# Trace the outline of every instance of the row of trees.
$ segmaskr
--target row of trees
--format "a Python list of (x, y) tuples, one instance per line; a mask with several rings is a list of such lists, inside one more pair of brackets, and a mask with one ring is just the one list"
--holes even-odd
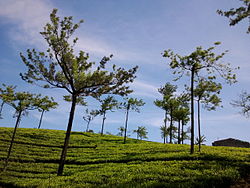
[[(163, 57), (170, 59), (169, 65), (172, 70), (173, 68), (173, 74), (177, 74), (178, 76), (175, 81), (179, 80), (183, 75), (187, 75), (190, 79), (190, 85), (188, 88), (190, 98), (191, 132), (191, 144), (190, 153), (194, 153), (194, 104), (195, 96), (197, 101), (198, 115), (198, 134), (199, 152), (200, 150), (200, 144), (204, 136), (201, 136), (200, 123), (200, 102), (204, 103), (204, 107), (208, 110), (215, 110), (216, 107), (220, 105), (221, 100), (218, 96), (222, 87), (220, 83), (216, 82), (218, 76), (224, 79), (227, 83), (231, 84), (236, 82), (236, 77), (232, 69), (229, 64), (223, 64), (219, 62), (227, 52), (227, 51), (221, 53), (217, 55), (214, 51), (215, 47), (221, 43), (217, 42), (212, 47), (205, 49), (201, 47), (197, 47), (195, 51), (188, 55), (184, 56), (174, 53), (171, 49), (167, 50), (163, 52)], [(237, 8), (232, 8), (227, 11), (218, 10), (217, 13), (230, 19), (230, 26), (233, 26), (245, 19), (250, 19), (250, 0), (239, 0), (244, 4)], [(250, 108), (250, 96), (247, 92), (243, 92), (238, 100), (233, 101), (232, 104), (233, 105), (241, 108), (244, 115), (249, 116)], [(174, 117), (170, 118), (170, 136), (171, 134), (171, 122)], [(248, 35), (250, 32), (250, 26), (249, 24), (247, 31)], [(156, 100), (156, 105), (163, 108), (160, 104)], [(166, 128), (166, 122), (163, 128)], [(171, 107), (167, 109), (171, 111)], [(161, 93), (161, 89), (158, 91)], [(167, 118), (165, 117), (165, 123)], [(180, 133), (180, 129), (178, 132)]]
[[(200, 102), (204, 101), (207, 109), (212, 110), (217, 106), (218, 106), (221, 100), (215, 93), (219, 93), (221, 89), (221, 83), (216, 83), (217, 77), (223, 78), (227, 83), (231, 84), (236, 82), (236, 77), (232, 69), (229, 64), (224, 64), (219, 61), (224, 57), (227, 51), (221, 53), (217, 55), (214, 51), (219, 42), (216, 42), (212, 47), (205, 49), (201, 47), (197, 47), (195, 51), (188, 55), (184, 56), (178, 55), (180, 54), (175, 54), (172, 50), (168, 50), (164, 51), (163, 56), (170, 60), (169, 65), (172, 70), (174, 75), (175, 74), (179, 76), (174, 80), (176, 81), (183, 77), (184, 74), (190, 78), (190, 86), (186, 88), (189, 93), (190, 106), (191, 128), (191, 143), (190, 154), (194, 153), (194, 137), (195, 139), (194, 130), (194, 105), (195, 97), (197, 97), (198, 109), (198, 139), (201, 140), (200, 125)], [(185, 106), (185, 101), (181, 104)]]
[[(169, 134), (170, 138), (169, 143), (172, 143), (173, 138), (177, 138), (177, 144), (183, 143), (184, 139), (188, 139), (187, 132), (184, 131), (184, 126), (189, 122), (190, 108), (189, 110), (190, 93), (189, 95), (190, 88), (186, 86), (186, 91), (179, 95), (175, 94), (178, 86), (167, 83), (162, 87), (158, 90), (161, 95), (162, 93), (162, 100), (155, 100), (155, 105), (159, 107), (165, 111), (164, 125), (160, 127), (162, 134), (163, 139), (165, 144), (167, 141), (167, 137)], [(207, 81), (203, 79), (200, 79), (197, 84), (194, 90), (194, 96), (197, 103), (197, 107), (198, 115), (197, 113), (198, 127), (198, 132), (197, 143), (199, 146), (199, 152), (200, 150), (202, 137), (201, 132), (200, 113), (201, 109), (200, 108), (200, 104), (202, 103), (204, 108), (208, 110), (215, 110), (217, 106), (219, 106), (221, 100), (218, 96), (222, 88), (221, 84), (213, 81)], [(178, 128), (172, 125), (174, 121), (178, 123)], [(167, 120), (171, 121), (169, 127), (167, 127)], [(174, 134), (177, 133), (177, 136)]]
[(87, 122), (87, 126), (86, 131), (87, 133), (89, 130), (89, 126), (90, 122), (94, 119), (95, 116), (100, 115), (102, 116), (102, 124), (100, 133), (101, 133), (102, 136), (104, 132), (104, 126), (106, 118), (107, 112), (111, 111), (111, 112), (116, 109), (125, 109), (126, 111), (126, 115), (124, 133), (124, 145), (126, 142), (127, 133), (128, 125), (128, 121), (129, 113), (132, 109), (132, 111), (140, 112), (140, 107), (144, 105), (145, 103), (140, 99), (141, 100), (134, 98), (126, 98), (125, 97), (124, 102), (118, 102), (113, 96), (109, 96), (103, 99), (99, 99), (100, 103), (101, 103), (100, 108), (101, 109), (89, 111), (87, 108), (83, 117), (83, 119)]
[[(69, 93), (63, 98), (71, 103), (70, 112), (66, 134), (57, 174), (62, 175), (67, 154), (67, 150), (70, 138), (76, 104), (86, 104), (85, 98), (89, 96), (93, 97), (98, 100), (105, 94), (111, 94), (125, 96), (132, 92), (128, 85), (133, 82), (136, 77), (137, 66), (127, 70), (114, 65), (108, 69), (106, 65), (112, 57), (112, 55), (102, 58), (98, 64), (89, 61), (89, 55), (81, 50), (76, 56), (73, 49), (79, 38), (70, 39), (83, 21), (82, 20), (75, 24), (72, 17), (67, 17), (60, 19), (57, 15), (57, 11), (55, 8), (50, 15), (50, 22), (45, 25), (41, 34), (49, 46), (46, 52), (40, 52), (34, 49), (28, 49), (25, 56), (22, 52), (20, 55), (23, 62), (27, 68), (27, 72), (20, 74), (21, 78), (28, 83), (37, 85), (46, 88), (61, 88)], [(163, 97), (162, 100), (156, 100), (154, 103), (165, 111), (164, 128), (164, 142), (166, 142), (167, 129), (169, 133), (171, 144), (174, 130), (173, 122), (178, 121), (178, 143), (183, 142), (184, 136), (183, 126), (187, 123), (189, 111), (188, 104), (190, 105), (191, 135), (191, 145), (190, 152), (194, 153), (194, 101), (196, 96), (198, 107), (198, 119), (200, 119), (200, 102), (204, 102), (207, 109), (211, 110), (218, 106), (221, 100), (217, 95), (221, 88), (220, 83), (216, 82), (218, 76), (224, 78), (227, 83), (231, 84), (235, 82), (236, 78), (229, 64), (223, 64), (219, 62), (227, 52), (227, 51), (217, 55), (214, 50), (219, 43), (217, 41), (212, 47), (205, 49), (198, 47), (191, 54), (184, 56), (175, 53), (171, 50), (164, 51), (163, 56), (169, 59), (169, 66), (177, 76), (176, 81), (186, 74), (190, 79), (190, 85), (187, 90), (189, 94), (183, 94), (178, 97), (175, 93), (176, 87), (169, 84), (159, 90)], [(5, 169), (7, 166), (16, 131), (20, 121), (21, 117), (26, 111), (38, 109), (41, 111), (41, 123), (44, 112), (57, 105), (51, 98), (25, 92), (14, 92), (15, 87), (11, 86), (3, 86), (6, 88), (1, 89), (1, 98), (3, 102), (1, 106), (1, 112), (5, 103), (11, 105), (16, 111), (16, 123), (8, 153)], [(224, 12), (220, 10), (217, 12), (222, 15), (230, 18), (230, 25), (234, 25), (244, 19), (250, 17), (250, 2), (247, 0), (241, 0), (244, 6)], [(126, 140), (129, 110), (138, 110), (138, 99), (129, 99), (124, 105), (126, 112), (126, 117), (124, 133), (124, 143)], [(248, 113), (250, 108), (246, 104), (249, 100), (249, 94), (243, 96), (241, 103), (235, 104), (244, 108), (244, 112)], [(45, 101), (50, 101), (54, 105), (42, 109), (41, 104)], [(103, 130), (107, 110), (97, 112), (103, 115)], [(170, 123), (169, 130), (167, 127), (168, 115)], [(199, 121), (199, 139), (201, 143), (200, 126)], [(87, 117), (88, 125), (92, 117)], [(207, 105), (212, 103), (212, 106)]]
[(19, 92), (15, 91), (16, 87), (17, 86), (8, 86), (4, 84), (3, 83), (3, 88), (0, 88), (0, 99), (2, 100), (1, 111), (2, 112), (3, 107), (4, 103), (9, 105), (16, 110), (15, 111), (14, 117), (16, 117), (16, 121), (9, 148), (4, 167), (4, 171), (6, 170), (10, 156), (16, 133), (18, 127), (20, 123), (21, 119), (22, 116), (27, 114), (28, 112), (29, 111), (34, 110), (38, 110), (41, 112), (41, 116), (39, 122), (38, 128), (40, 128), (42, 122), (42, 118), (45, 111), (47, 111), (52, 108), (55, 108), (57, 105), (53, 98), (49, 98), (48, 96), (43, 97), (39, 94), (34, 94), (27, 92)]

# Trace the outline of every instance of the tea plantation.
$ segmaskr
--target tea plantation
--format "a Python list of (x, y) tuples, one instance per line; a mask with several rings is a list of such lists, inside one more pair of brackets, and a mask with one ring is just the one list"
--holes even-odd
[(181, 188), (192, 187), (202, 188), (203, 187), (228, 187), (236, 181), (249, 175), (250, 171), (250, 149), (203, 146), (201, 153), (189, 154), (189, 145), (166, 144), (130, 139), (124, 145), (122, 137), (107, 135), (101, 136), (98, 134), (77, 132), (73, 132), (71, 136), (70, 148), (69, 148), (63, 176), (57, 176), (58, 161), (60, 157), (62, 144), (64, 140), (65, 132), (57, 130), (31, 129), (18, 128), (17, 133), (8, 168), (4, 173), (2, 171), (13, 129), (1, 127), (0, 130), (0, 187), (61, 187), (63, 188), (72, 187), (160, 187)]

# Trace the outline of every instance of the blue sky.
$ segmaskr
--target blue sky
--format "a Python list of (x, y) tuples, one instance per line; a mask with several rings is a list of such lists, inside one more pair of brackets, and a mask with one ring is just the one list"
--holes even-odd
[[(250, 34), (246, 35), (247, 25), (247, 20), (234, 27), (229, 27), (227, 19), (216, 14), (217, 9), (227, 9), (241, 5), (238, 0), (209, 0), (205, 1), (195, 0), (156, 0), (126, 0), (107, 0), (103, 1), (97, 0), (74, 0), (70, 1), (62, 0), (0, 0), (0, 67), (0, 82), (8, 84), (17, 85), (19, 90), (40, 93), (54, 97), (61, 104), (58, 108), (45, 114), (42, 128), (66, 130), (70, 104), (61, 100), (66, 91), (58, 89), (44, 89), (28, 84), (21, 80), (19, 73), (26, 70), (18, 54), (32, 47), (43, 51), (47, 47), (39, 33), (48, 21), (49, 15), (53, 8), (59, 9), (59, 16), (73, 16), (75, 21), (84, 20), (84, 22), (75, 34), (80, 40), (75, 50), (84, 50), (90, 54), (91, 59), (98, 62), (103, 56), (113, 54), (112, 63), (128, 68), (139, 65), (136, 81), (131, 85), (135, 92), (131, 96), (143, 99), (146, 103), (140, 113), (132, 112), (129, 118), (129, 130), (133, 130), (138, 126), (147, 126), (149, 140), (156, 141), (162, 141), (159, 128), (163, 123), (164, 112), (153, 105), (153, 100), (161, 98), (156, 89), (168, 82), (178, 85), (181, 93), (184, 84), (189, 83), (187, 76), (176, 83), (172, 82), (173, 76), (168, 66), (168, 60), (160, 54), (168, 48), (182, 55), (186, 55), (193, 51), (197, 46), (210, 47), (215, 41), (221, 41), (222, 45), (215, 51), (219, 53), (225, 50), (229, 50), (228, 54), (223, 58), (222, 62), (231, 63), (232, 67), (242, 67), (237, 72), (238, 83), (230, 86), (223, 82), (223, 89), (221, 95), (223, 108), (219, 109), (213, 112), (202, 111), (202, 132), (206, 137), (208, 146), (215, 140), (230, 137), (249, 141), (250, 124), (248, 119), (238, 113), (239, 109), (234, 108), (229, 104), (232, 100), (237, 99), (238, 94), (245, 90), (250, 92), (249, 85), (250, 79), (249, 75), (250, 67)], [(119, 127), (124, 125), (125, 111), (119, 110), (108, 114), (104, 130), (117, 135)], [(27, 117), (23, 117), (20, 127), (37, 127), (40, 114), (36, 111), (31, 111)], [(73, 128), (76, 131), (86, 130), (86, 124), (82, 118), (84, 107), (77, 107)], [(1, 126), (13, 127), (15, 120), (11, 117), (14, 111), (9, 107), (5, 106)], [(101, 128), (101, 117), (97, 117), (90, 125), (95, 132), (99, 132)], [(98, 103), (88, 98), (90, 109), (98, 108)]]

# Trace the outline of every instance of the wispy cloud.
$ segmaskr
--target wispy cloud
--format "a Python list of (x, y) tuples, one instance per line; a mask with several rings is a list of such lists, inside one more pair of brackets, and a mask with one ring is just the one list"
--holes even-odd
[(0, 1), (0, 15), (2, 22), (14, 24), (14, 27), (10, 29), (9, 34), (12, 42), (18, 42), (21, 44), (25, 44), (39, 46), (42, 44), (42, 39), (39, 33), (42, 29), (43, 24), (49, 21), (49, 14), (53, 8), (51, 3), (46, 0), (35, 0), (37, 1), (29, 0), (21, 1), (11, 0), (6, 1)]
[[(9, 31), (10, 41), (16, 44), (27, 45), (34, 47), (41, 48), (41, 46), (45, 46), (44, 40), (39, 33), (46, 22), (47, 23), (49, 20), (49, 15), (54, 7), (51, 2), (47, 0), (27, 0), (23, 1), (11, 0), (6, 1), (0, 1), (0, 17), (2, 17), (1, 22), (15, 25)], [(93, 54), (96, 56), (107, 56), (114, 53), (114, 60), (128, 60), (130, 59), (137, 60), (144, 56), (138, 56), (137, 52), (122, 50), (124, 51), (119, 50), (115, 45), (110, 44), (104, 40), (100, 39), (97, 39), (93, 36), (87, 36), (83, 33), (80, 32), (79, 40), (77, 46), (76, 45), (77, 50), (84, 50), (91, 54)], [(59, 15), (64, 11), (59, 10)]]
[(131, 88), (135, 90), (135, 93), (134, 91), (133, 95), (142, 96), (153, 98), (157, 98), (155, 97), (160, 96), (158, 92), (158, 88), (151, 84), (141, 81), (135, 80), (133, 84), (131, 84)]

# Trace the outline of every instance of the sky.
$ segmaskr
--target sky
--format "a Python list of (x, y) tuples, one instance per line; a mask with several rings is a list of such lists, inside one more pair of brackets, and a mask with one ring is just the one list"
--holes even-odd
[[(217, 54), (229, 49), (229, 51), (221, 61), (223, 63), (231, 63), (231, 67), (241, 67), (236, 71), (238, 83), (230, 85), (219, 79), (223, 86), (221, 94), (223, 108), (219, 108), (215, 111), (207, 111), (202, 108), (201, 117), (201, 134), (205, 136), (207, 146), (217, 139), (234, 138), (250, 142), (250, 126), (249, 119), (239, 114), (240, 109), (235, 108), (230, 104), (233, 100), (237, 100), (239, 94), (243, 91), (250, 91), (249, 85), (250, 79), (249, 75), (250, 67), (250, 35), (245, 33), (249, 24), (246, 20), (231, 28), (227, 18), (220, 16), (216, 13), (217, 9), (227, 10), (241, 5), (239, 0), (208, 0), (204, 1), (196, 0), (156, 0), (107, 0), (103, 1), (97, 0), (74, 0), (70, 1), (62, 0), (0, 0), (0, 84), (17, 85), (17, 91), (28, 91), (54, 97), (59, 104), (58, 108), (45, 113), (43, 121), (42, 128), (66, 130), (70, 107), (70, 103), (63, 101), (62, 96), (67, 93), (61, 89), (44, 89), (24, 82), (19, 75), (27, 70), (19, 55), (29, 49), (45, 50), (48, 46), (39, 33), (43, 30), (43, 26), (49, 21), (49, 15), (53, 8), (57, 8), (59, 17), (73, 16), (75, 23), (82, 19), (85, 21), (75, 33), (79, 40), (75, 51), (82, 50), (90, 54), (90, 60), (98, 62), (103, 56), (114, 55), (110, 63), (127, 69), (138, 65), (140, 70), (136, 73), (137, 79), (129, 86), (135, 91), (129, 96), (145, 100), (145, 104), (141, 109), (140, 113), (130, 112), (128, 127), (130, 136), (134, 138), (137, 136), (131, 132), (139, 126), (145, 126), (148, 131), (148, 140), (162, 142), (159, 127), (163, 125), (164, 111), (155, 106), (153, 101), (162, 97), (157, 90), (167, 82), (178, 85), (178, 92), (182, 92), (184, 84), (189, 84), (189, 78), (185, 76), (177, 82), (173, 81), (174, 77), (168, 65), (170, 60), (161, 56), (164, 50), (170, 49), (181, 55), (189, 55), (197, 46), (210, 47), (217, 41), (223, 43), (215, 50)], [(107, 113), (107, 118), (105, 122), (105, 131), (117, 135), (119, 126), (124, 126), (125, 110), (118, 110)], [(83, 131), (87, 128), (82, 117), (86, 108), (96, 109), (100, 106), (94, 99), (88, 98), (88, 107), (77, 106), (73, 126), (73, 131)], [(40, 115), (39, 111), (30, 111), (28, 115), (23, 117), (20, 126), (26, 128), (37, 128)], [(13, 116), (14, 110), (8, 106), (4, 106), (3, 117), (0, 121), (0, 127), (13, 127), (15, 123)], [(90, 129), (100, 132), (102, 117), (97, 117), (90, 123)], [(197, 136), (197, 127), (195, 131)]]

